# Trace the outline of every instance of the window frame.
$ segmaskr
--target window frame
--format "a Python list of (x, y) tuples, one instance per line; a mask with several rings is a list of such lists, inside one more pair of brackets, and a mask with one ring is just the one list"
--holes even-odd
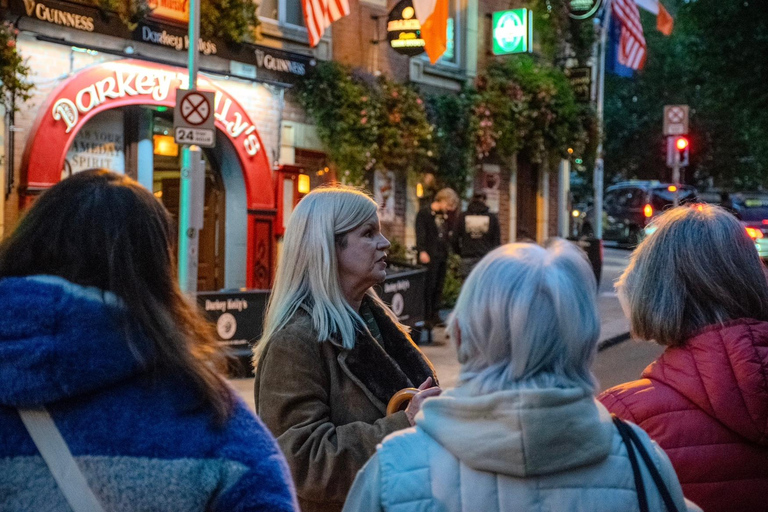
[[(308, 31), (305, 25), (297, 25), (286, 21), (287, 11), (286, 0), (276, 0), (277, 4), (277, 19), (260, 15), (257, 14), (259, 19), (267, 29), (266, 33), (270, 35), (287, 38), (298, 42), (302, 42), (306, 44), (308, 36)], [(303, 5), (300, 5), (302, 12), (302, 20), (303, 18)], [(321, 40), (327, 38), (324, 35)], [(297, 0), (300, 4), (302, 0)]]

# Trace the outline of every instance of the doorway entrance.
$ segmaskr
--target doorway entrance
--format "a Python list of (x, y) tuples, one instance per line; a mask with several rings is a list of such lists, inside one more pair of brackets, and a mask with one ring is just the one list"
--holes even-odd
[[(203, 154), (206, 169), (204, 211), (204, 224), (199, 236), (198, 265), (198, 291), (213, 291), (225, 288), (225, 190), (220, 170), (216, 167), (215, 160), (208, 151), (204, 149)], [(156, 113), (153, 124), (154, 160), (153, 191), (172, 215), (176, 226), (178, 226), (181, 165), (181, 150), (173, 141), (173, 124), (170, 118)], [(178, 239), (178, 231), (173, 235)]]
[(517, 226), (516, 241), (525, 241), (536, 240), (537, 203), (538, 183), (539, 176), (537, 170), (537, 166), (533, 164), (528, 159), (518, 155), (517, 166)]

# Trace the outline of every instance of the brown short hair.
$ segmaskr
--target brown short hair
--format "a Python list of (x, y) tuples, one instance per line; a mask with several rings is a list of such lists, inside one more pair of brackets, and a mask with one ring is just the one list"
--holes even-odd
[(628, 310), (631, 331), (634, 337), (654, 341), (662, 345), (675, 346), (683, 345), (692, 334), (706, 326), (740, 318), (751, 318), (768, 321), (768, 280), (754, 244), (739, 221), (724, 209), (709, 205), (697, 205), (693, 207), (677, 207), (663, 214), (654, 223), (657, 229), (640, 244), (631, 257), (630, 264), (616, 284), (620, 299)]

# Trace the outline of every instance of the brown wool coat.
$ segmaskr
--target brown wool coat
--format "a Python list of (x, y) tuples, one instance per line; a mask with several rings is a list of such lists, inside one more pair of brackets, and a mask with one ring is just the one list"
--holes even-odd
[(390, 433), (410, 426), (404, 411), (385, 418), (387, 402), (401, 388), (418, 386), (430, 375), (437, 384), (434, 368), (405, 332), (401, 330), (380, 310), (372, 303), (371, 308), (384, 340), (383, 347), (367, 333), (358, 333), (353, 350), (342, 349), (328, 341), (319, 343), (308, 314), (300, 310), (292, 321), (269, 340), (260, 358), (255, 378), (255, 401), (257, 413), (275, 436), (291, 468), (302, 512), (340, 512), (356, 474), (375, 451), (375, 447)]

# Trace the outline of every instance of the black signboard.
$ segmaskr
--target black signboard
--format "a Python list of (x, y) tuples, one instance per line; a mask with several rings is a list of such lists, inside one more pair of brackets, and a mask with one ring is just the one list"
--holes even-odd
[(581, 67), (577, 68), (570, 68), (565, 71), (569, 79), (574, 94), (577, 101), (583, 103), (589, 103), (591, 100), (591, 83), (592, 71), (591, 67)]
[(413, 328), (422, 328), (425, 314), (424, 293), (425, 289), (426, 269), (402, 266), (401, 270), (387, 276), (384, 282), (376, 287), (377, 292), (384, 302), (388, 304), (396, 315), (401, 323)]
[(602, 0), (567, 0), (566, 4), (569, 12), (569, 16), (574, 19), (581, 20), (587, 19), (595, 15), (602, 5)]
[[(172, 49), (181, 52), (187, 52), (190, 46), (186, 24), (165, 23), (150, 19), (141, 20), (134, 31), (129, 30), (116, 13), (109, 13), (92, 6), (56, 0), (9, 0), (8, 10), (22, 18), (28, 17), (50, 24), (83, 32), (104, 34)], [(199, 42), (200, 53), (204, 55), (212, 55), (250, 65), (255, 68), (255, 75), (247, 78), (285, 84), (294, 84), (308, 74), (317, 64), (313, 56), (295, 53), (249, 43), (229, 44), (221, 40), (201, 38)]]
[(197, 294), (197, 300), (200, 307), (209, 319), (216, 327), (216, 334), (221, 344), (227, 346), (234, 356), (250, 359), (252, 346), (261, 336), (263, 328), (263, 318), (270, 291), (266, 290), (250, 290), (252, 291), (214, 292), (201, 292)]
[(421, 26), (415, 15), (412, 0), (401, 0), (391, 11), (388, 18), (387, 29), (387, 38), (392, 49), (401, 54), (411, 56), (419, 55), (425, 51), (425, 42), (421, 37)]

